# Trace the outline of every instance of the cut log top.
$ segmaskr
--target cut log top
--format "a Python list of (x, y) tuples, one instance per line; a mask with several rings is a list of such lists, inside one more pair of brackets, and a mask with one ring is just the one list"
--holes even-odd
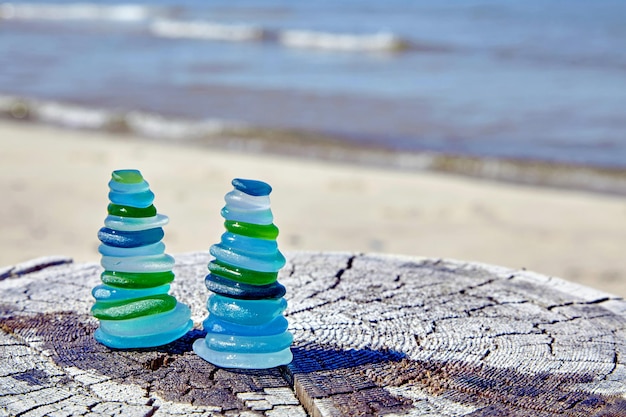
[(191, 352), (191, 343), (203, 334), (200, 323), (207, 315), (205, 304), (208, 294), (204, 284), (209, 254), (199, 253), (178, 255), (172, 294), (191, 307), (196, 328), (172, 344), (153, 349), (114, 351), (93, 341), (93, 333), (99, 323), (88, 313), (93, 301), (89, 291), (99, 283), (99, 264), (74, 264), (66, 258), (44, 259), (0, 270), (0, 415), (38, 416), (69, 415), (179, 416), (183, 415), (248, 416), (479, 416), (496, 415), (535, 416), (626, 416), (626, 302), (620, 298), (554, 278), (482, 264), (370, 254), (287, 252), (288, 263), (278, 278), (288, 288), (288, 319), (295, 338), (292, 365), (266, 370), (245, 371), (216, 368)]

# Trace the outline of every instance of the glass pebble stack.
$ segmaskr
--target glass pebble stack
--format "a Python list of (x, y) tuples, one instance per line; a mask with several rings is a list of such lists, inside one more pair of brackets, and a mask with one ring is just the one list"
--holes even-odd
[(178, 339), (190, 330), (193, 324), (190, 318), (190, 309), (168, 293), (174, 277), (172, 270), (175, 263), (174, 258), (165, 253), (165, 246), (162, 241), (164, 234), (162, 226), (168, 223), (168, 217), (158, 213), (153, 203), (154, 195), (141, 173), (136, 170), (119, 170), (113, 172), (109, 185), (109, 196), (108, 215), (105, 220), (105, 226), (98, 231), (98, 238), (102, 243), (98, 249), (101, 256), (101, 265), (105, 269), (101, 276), (102, 283), (91, 291), (96, 301), (91, 310), (92, 314), (99, 320), (100, 325), (93, 336), (97, 341), (112, 348), (140, 348), (164, 345)]
[(206, 286), (212, 292), (207, 301), (208, 317), (202, 324), (207, 334), (205, 338), (196, 340), (192, 346), (195, 353), (215, 365), (227, 368), (262, 369), (287, 364), (292, 361), (291, 344), (294, 336), (287, 330), (288, 323), (283, 313), (286, 308), (285, 287), (277, 281), (278, 272), (285, 264), (285, 259), (278, 249), (276, 241), (278, 229), (273, 223), (269, 195), (272, 189), (266, 182), (236, 178), (232, 183), (234, 189), (225, 196), (226, 205), (221, 212), (226, 230), (219, 243), (211, 246), (210, 253), (215, 257), (208, 265), (209, 273), (205, 279)]

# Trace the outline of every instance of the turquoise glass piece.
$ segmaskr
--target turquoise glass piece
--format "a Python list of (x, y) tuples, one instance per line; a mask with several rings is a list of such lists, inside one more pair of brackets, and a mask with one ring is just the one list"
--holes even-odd
[(92, 290), (92, 296), (95, 298), (97, 302), (115, 302), (146, 297), (159, 294), (167, 294), (171, 286), (167, 284), (155, 287), (136, 289), (127, 289), (115, 287), (104, 284), (96, 286)]
[(103, 228), (97, 234), (102, 243), (98, 248), (101, 258), (101, 264), (105, 270), (101, 275), (102, 284), (93, 288), (92, 295), (96, 301), (91, 309), (92, 315), (99, 320), (100, 325), (94, 334), (95, 340), (109, 347), (120, 349), (153, 347), (170, 343), (187, 333), (193, 326), (190, 309), (168, 293), (174, 277), (172, 270), (175, 263), (174, 258), (165, 253), (163, 226), (168, 223), (168, 217), (157, 212), (153, 204), (154, 194), (138, 170), (119, 170), (113, 172), (109, 187), (109, 202)]
[(212, 293), (207, 300), (208, 318), (202, 323), (207, 337), (194, 341), (193, 351), (204, 359), (218, 366), (229, 368), (262, 369), (288, 364), (293, 359), (290, 347), (294, 338), (288, 330), (288, 323), (283, 314), (287, 306), (285, 287), (277, 281), (278, 271), (287, 263), (276, 242), (278, 228), (274, 225), (269, 196), (272, 189), (266, 182), (236, 178), (232, 183), (235, 189), (225, 195), (226, 206), (221, 210), (226, 232), (222, 234), (220, 242), (211, 246), (208, 252), (216, 258), (209, 262), (208, 268), (210, 272), (205, 279), (205, 285)]
[(120, 337), (129, 337), (137, 334), (144, 335), (156, 334), (160, 331), (169, 331), (189, 325), (190, 311), (189, 307), (181, 303), (177, 303), (173, 309), (167, 312), (150, 315), (127, 320), (100, 320), (100, 328), (106, 333)]
[(168, 217), (162, 214), (158, 214), (152, 217), (137, 218), (133, 217), (127, 217), (108, 215), (105, 219), (104, 223), (106, 228), (114, 229), (120, 231), (138, 231), (161, 227), (166, 225), (169, 221)]
[(233, 353), (269, 353), (281, 351), (290, 347), (293, 341), (293, 335), (287, 331), (277, 335), (255, 335), (251, 336), (216, 334), (212, 333), (206, 337), (206, 345), (208, 349), (219, 351), (227, 351)]
[(152, 255), (158, 255), (164, 253), (165, 249), (165, 245), (161, 240), (159, 242), (147, 245), (130, 248), (122, 248), (114, 246), (109, 246), (104, 244), (100, 244), (98, 248), (99, 253), (104, 256), (121, 257), (143, 256)]
[(127, 257), (116, 257), (102, 256), (101, 260), (101, 264), (107, 271), (139, 273), (145, 272), (149, 273), (156, 272), (164, 272), (171, 271), (175, 263), (174, 257), (166, 254), (161, 254), (159, 255)]
[(154, 198), (154, 193), (150, 190), (140, 192), (136, 193), (123, 193), (115, 191), (109, 191), (109, 200), (114, 204), (130, 206), (141, 208), (146, 208), (153, 204)]
[(190, 319), (191, 312), (186, 305), (178, 303), (173, 310), (163, 313), (126, 320), (100, 320), (100, 327), (96, 330), (94, 337), (97, 341), (109, 347), (118, 349), (141, 348), (160, 346), (176, 340), (183, 336), (193, 327), (193, 323)]
[(208, 298), (207, 305), (210, 314), (221, 320), (237, 324), (259, 325), (271, 321), (283, 313), (287, 306), (287, 302), (284, 298), (276, 299), (258, 299), (252, 300), (236, 299), (222, 296), (217, 294), (213, 294)]
[(221, 246), (240, 252), (245, 252), (263, 254), (275, 254), (278, 250), (278, 246), (275, 240), (271, 240), (254, 238), (240, 235), (229, 232), (227, 232), (221, 235)]
[(236, 178), (232, 180), (231, 184), (238, 190), (243, 192), (252, 196), (263, 196), (268, 195), (272, 192), (272, 187), (268, 184), (262, 181)]
[(287, 364), (293, 360), (293, 356), (290, 347), (278, 352), (268, 353), (239, 353), (228, 351), (218, 351), (208, 348), (203, 339), (198, 339), (193, 344), (193, 348), (194, 352), (206, 360), (217, 366), (225, 368), (252, 369), (266, 369)]
[(271, 205), (269, 195), (259, 196), (252, 196), (241, 191), (235, 189), (225, 195), (224, 199), (228, 207), (239, 210), (259, 210), (270, 209)]
[(234, 221), (252, 223), (263, 225), (268, 225), (273, 223), (273, 215), (270, 209), (258, 210), (250, 211), (252, 210), (241, 210), (225, 206), (221, 211), (222, 217), (227, 220)]
[(208, 334), (213, 333), (232, 335), (252, 336), (253, 335), (275, 335), (280, 334), (286, 331), (288, 327), (288, 322), (286, 318), (281, 315), (270, 321), (259, 325), (241, 324), (233, 323), (221, 320), (213, 316), (209, 315), (203, 322), (203, 328)]
[(159, 242), (164, 237), (164, 232), (162, 228), (157, 228), (138, 231), (121, 231), (105, 227), (104, 227), (99, 230), (98, 235), (99, 240), (106, 245), (127, 248), (132, 248), (151, 244)]
[(278, 251), (272, 254), (252, 254), (249, 252), (242, 252), (224, 247), (220, 244), (211, 245), (209, 253), (221, 261), (243, 268), (255, 270), (262, 272), (275, 272), (279, 270), (285, 265), (286, 261), (283, 255)]

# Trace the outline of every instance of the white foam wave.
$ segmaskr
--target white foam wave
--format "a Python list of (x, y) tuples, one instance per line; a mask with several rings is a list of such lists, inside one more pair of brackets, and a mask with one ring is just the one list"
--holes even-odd
[(332, 50), (345, 51), (369, 51), (373, 52), (380, 51), (394, 51), (404, 49), (408, 46), (407, 42), (395, 34), (383, 32), (372, 34), (342, 34), (300, 30), (287, 30), (279, 34), (278, 38), (280, 43), (288, 47), (299, 48), (308, 48)]
[(110, 125), (115, 115), (110, 111), (99, 109), (94, 109), (52, 102), (41, 102), (39, 103), (32, 103), (30, 111), (32, 116), (43, 122), (74, 128), (87, 129), (103, 129)]
[(151, 24), (150, 29), (153, 34), (157, 36), (171, 38), (184, 38), (231, 41), (250, 41), (262, 39), (264, 35), (263, 29), (254, 26), (242, 24), (225, 24), (209, 22), (191, 21), (180, 21), (174, 20), (162, 19), (156, 21)]
[(189, 140), (234, 133), (248, 131), (250, 126), (242, 122), (218, 119), (209, 119), (198, 121), (172, 118), (153, 113), (134, 111), (128, 112), (121, 110), (94, 108), (50, 101), (36, 100), (5, 95), (0, 95), (0, 116), (18, 120), (20, 119), (77, 129), (83, 129), (109, 131), (130, 131), (140, 136), (171, 140)]
[(212, 119), (201, 121), (178, 120), (161, 116), (156, 114), (141, 112), (129, 112), (125, 118), (126, 124), (130, 130), (142, 136), (164, 139), (175, 140), (180, 140), (201, 138), (207, 136), (216, 135), (240, 129), (245, 128), (245, 124), (216, 119)]
[(2, 3), (0, 6), (0, 19), (35, 20), (98, 20), (121, 21), (142, 21), (151, 18), (154, 13), (153, 9), (144, 6), (131, 4), (109, 5), (102, 5), (91, 3), (55, 4), (11, 3)]

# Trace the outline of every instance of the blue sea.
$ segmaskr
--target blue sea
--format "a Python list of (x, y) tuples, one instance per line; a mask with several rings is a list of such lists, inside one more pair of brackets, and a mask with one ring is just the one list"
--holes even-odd
[(0, 113), (3, 117), (88, 129), (129, 130), (147, 137), (181, 141), (214, 135), (235, 137), (238, 132), (259, 132), (269, 141), (273, 134), (313, 142), (320, 136), (354, 146), (400, 153), (426, 152), (473, 157), (551, 162), (626, 171), (626, 0), (411, 0), (307, 1), (279, 0), (136, 1), (125, 3), (110, 1), (85, 2), (45, 1), (0, 3)]

